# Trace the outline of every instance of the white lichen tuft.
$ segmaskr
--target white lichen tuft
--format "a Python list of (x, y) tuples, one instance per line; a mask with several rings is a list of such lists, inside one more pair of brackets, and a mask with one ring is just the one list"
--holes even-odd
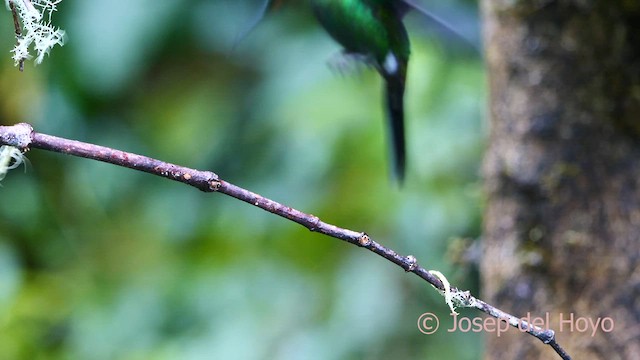
[(431, 270), (428, 272), (437, 277), (442, 283), (444, 287), (444, 291), (438, 290), (442, 293), (445, 298), (445, 301), (450, 308), (452, 314), (459, 314), (455, 311), (455, 307), (452, 301), (453, 297), (449, 281), (441, 272), (435, 270)]
[(65, 32), (62, 30), (52, 25), (51, 20), (53, 12), (57, 11), (57, 5), (63, 0), (5, 0), (8, 8), (11, 2), (14, 4), (22, 24), (22, 35), (18, 37), (17, 45), (11, 50), (16, 66), (26, 59), (31, 59), (30, 47), (37, 53), (35, 64), (40, 64), (43, 60), (45, 55), (56, 45), (64, 46)]
[(9, 170), (12, 170), (18, 167), (22, 164), (26, 162), (26, 158), (23, 154), (18, 148), (10, 146), (5, 145), (0, 147), (0, 182), (4, 179)]
[(474, 307), (478, 304), (476, 300), (469, 291), (463, 291), (456, 289), (452, 289), (450, 284), (448, 280), (441, 272), (435, 270), (431, 270), (428, 272), (435, 276), (443, 283), (444, 291), (437, 289), (444, 297), (446, 303), (449, 307), (452, 315), (458, 315), (456, 308), (459, 307)]

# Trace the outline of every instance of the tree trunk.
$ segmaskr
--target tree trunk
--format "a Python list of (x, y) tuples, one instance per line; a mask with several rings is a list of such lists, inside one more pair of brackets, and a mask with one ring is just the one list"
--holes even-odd
[[(640, 0), (482, 0), (486, 49), (491, 97), (491, 139), (484, 166), (488, 199), (485, 220), (484, 256), (482, 266), (484, 299), (516, 316), (549, 317), (548, 326), (556, 331), (558, 341), (574, 359), (639, 359), (640, 352)], [(486, 357), (490, 359), (558, 359), (550, 347), (514, 329), (500, 338), (488, 332)]]

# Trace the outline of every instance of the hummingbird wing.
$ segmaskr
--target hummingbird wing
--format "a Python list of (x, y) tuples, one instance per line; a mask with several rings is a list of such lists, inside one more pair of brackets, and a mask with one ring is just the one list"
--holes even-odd
[(424, 8), (420, 2), (416, 0), (398, 0), (395, 4), (397, 10), (400, 15), (403, 16), (408, 12), (412, 10), (422, 15), (432, 23), (436, 25), (438, 29), (450, 34), (457, 38), (461, 39), (476, 51), (480, 52), (479, 46), (477, 42), (467, 37), (466, 35), (459, 31), (445, 20), (441, 18), (432, 12)]
[(281, 5), (282, 0), (263, 0), (259, 11), (255, 18), (251, 21), (244, 31), (241, 32), (236, 38), (234, 42), (233, 47), (235, 49), (239, 43), (246, 39), (249, 34), (254, 30), (265, 17), (269, 12)]

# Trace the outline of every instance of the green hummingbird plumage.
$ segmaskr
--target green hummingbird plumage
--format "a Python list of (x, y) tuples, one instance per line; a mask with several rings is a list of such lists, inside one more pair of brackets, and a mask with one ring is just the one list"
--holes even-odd
[(402, 20), (406, 7), (401, 1), (387, 0), (311, 0), (312, 6), (317, 19), (329, 34), (344, 47), (345, 52), (363, 57), (376, 68), (385, 81), (385, 94), (387, 115), (390, 131), (394, 165), (394, 173), (401, 182), (405, 174), (406, 160), (404, 120), (404, 97), (407, 68), (410, 52), (410, 45), (408, 36)]

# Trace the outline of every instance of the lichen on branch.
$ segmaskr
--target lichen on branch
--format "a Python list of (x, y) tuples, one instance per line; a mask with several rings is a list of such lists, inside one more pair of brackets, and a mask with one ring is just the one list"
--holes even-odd
[(5, 0), (7, 7), (13, 11), (19, 19), (16, 23), (16, 31), (17, 43), (13, 50), (11, 50), (16, 66), (21, 66), (25, 59), (32, 58), (31, 51), (31, 47), (36, 54), (35, 63), (40, 64), (43, 60), (45, 55), (48, 54), (55, 45), (63, 46), (65, 39), (65, 31), (54, 26), (51, 21), (53, 12), (57, 11), (57, 6), (63, 0)]

